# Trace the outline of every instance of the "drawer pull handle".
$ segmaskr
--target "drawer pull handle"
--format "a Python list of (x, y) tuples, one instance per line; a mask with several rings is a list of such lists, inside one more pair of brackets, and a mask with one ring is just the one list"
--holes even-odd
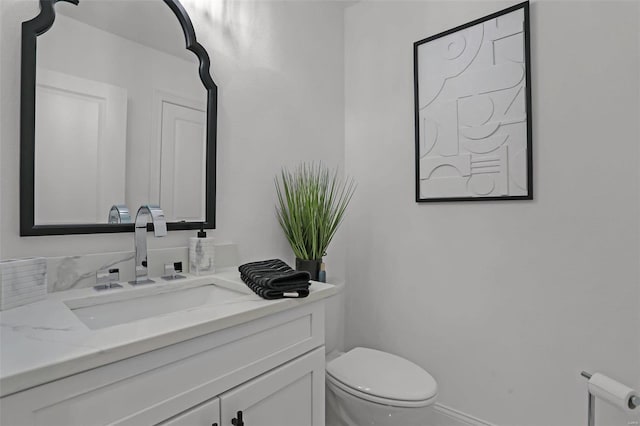
[(243, 421), (243, 415), (242, 411), (238, 411), (237, 414), (237, 418), (233, 418), (231, 421), (232, 425), (237, 426), (243, 426), (245, 425)]

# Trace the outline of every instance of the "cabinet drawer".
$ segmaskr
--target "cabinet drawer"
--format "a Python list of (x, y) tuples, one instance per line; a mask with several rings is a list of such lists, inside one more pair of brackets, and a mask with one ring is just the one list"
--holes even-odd
[(3, 426), (24, 425), (70, 426), (75, 425), (85, 426), (110, 424), (127, 425), (155, 424), (200, 403), (324, 344), (324, 312), (322, 302), (316, 302), (150, 352), (47, 384), (0, 399), (0, 422)]

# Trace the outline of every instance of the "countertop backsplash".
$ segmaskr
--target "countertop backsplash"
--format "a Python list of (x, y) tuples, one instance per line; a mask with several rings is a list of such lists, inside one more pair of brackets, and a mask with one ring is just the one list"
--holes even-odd
[[(96, 286), (96, 271), (105, 269), (119, 268), (120, 281), (128, 281), (134, 279), (134, 251), (127, 251), (73, 256), (51, 257), (47, 258), (48, 292), (54, 292)], [(189, 267), (188, 258), (188, 247), (177, 247), (171, 248), (149, 250), (149, 277), (158, 277), (164, 274), (164, 265), (176, 262), (182, 262), (183, 269), (186, 273)], [(237, 246), (232, 243), (218, 243), (216, 247), (215, 265), (219, 269), (238, 265), (238, 255)]]

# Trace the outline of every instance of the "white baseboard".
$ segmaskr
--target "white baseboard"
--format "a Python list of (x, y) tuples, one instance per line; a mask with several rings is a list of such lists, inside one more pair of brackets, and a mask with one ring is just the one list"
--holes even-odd
[(435, 411), (443, 415), (451, 418), (459, 422), (463, 425), (474, 426), (497, 426), (493, 424), (482, 420), (439, 403), (435, 403), (432, 407)]

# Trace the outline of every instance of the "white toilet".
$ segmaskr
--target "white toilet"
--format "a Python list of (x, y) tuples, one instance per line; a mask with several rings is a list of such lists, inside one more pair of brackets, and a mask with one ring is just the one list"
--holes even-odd
[(336, 353), (336, 332), (342, 323), (341, 307), (343, 306), (343, 295), (340, 293), (327, 300), (326, 331), (327, 354), (326, 375), (326, 426), (389, 426), (393, 425), (414, 426), (423, 426), (427, 408), (437, 399), (437, 383), (431, 375), (419, 366), (401, 357), (377, 350), (358, 347), (342, 354)]

